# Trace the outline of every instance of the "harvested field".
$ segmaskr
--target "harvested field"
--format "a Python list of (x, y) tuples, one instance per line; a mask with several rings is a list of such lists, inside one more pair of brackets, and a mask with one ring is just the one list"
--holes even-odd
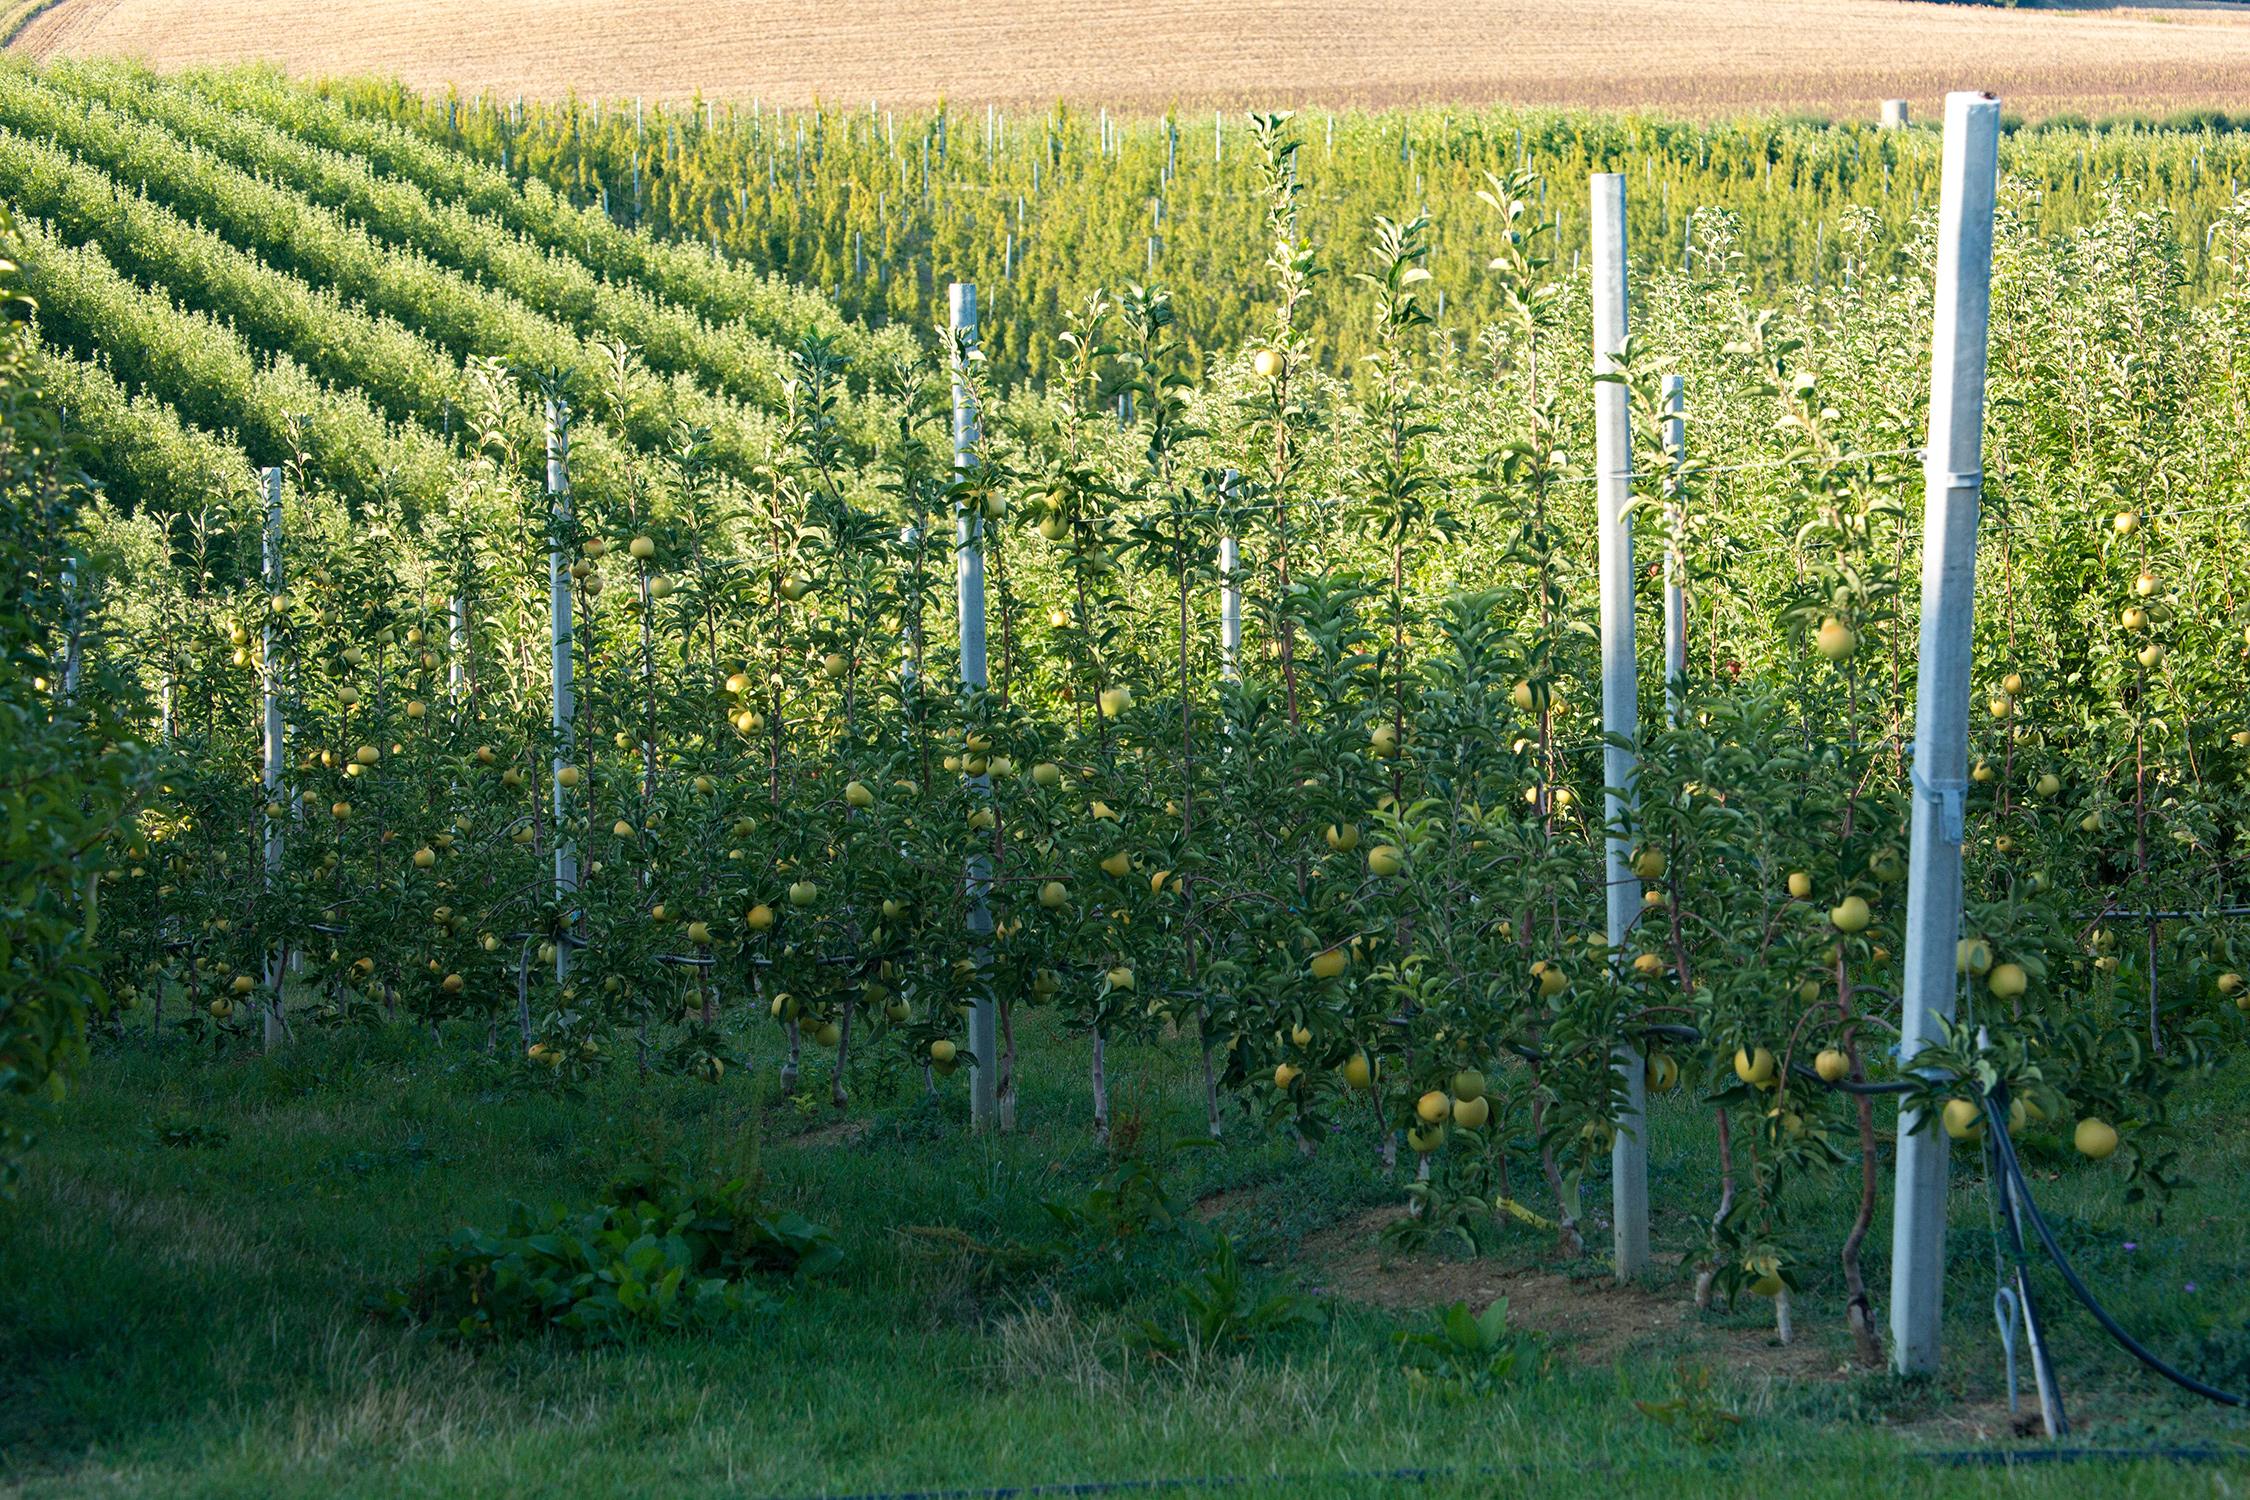
[(127, 54), (164, 68), (268, 58), (299, 74), (389, 73), (415, 86), (530, 94), (755, 97), (792, 104), (874, 98), (893, 104), (1094, 101), (1120, 107), (1299, 102), (1365, 106), (1442, 102), (1640, 108), (1698, 116), (1761, 109), (1866, 113), (1882, 97), (1910, 97), (1926, 112), (1948, 88), (1989, 87), (2024, 114), (2250, 106), (2250, 5), (2214, 0), (2013, 10), (1890, 0), (1467, 0), (1442, 8), (1396, 1), (1264, 0), (1221, 6), (1162, 0), (974, 6), (961, 0), (869, 0), (849, 6), (754, 0), (720, 6), (676, 0), (61, 0), (12, 44), (32, 56)]

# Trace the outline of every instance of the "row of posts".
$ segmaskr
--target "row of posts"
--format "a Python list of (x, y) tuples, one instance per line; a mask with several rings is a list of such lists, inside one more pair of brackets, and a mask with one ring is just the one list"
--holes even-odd
[[(1917, 690), (1901, 1057), (1935, 1041), (1954, 1008), (1954, 950), (1961, 917), (1961, 860), (1993, 216), (1996, 199), (1999, 102), (1988, 94), (1956, 93), (1947, 97), (1925, 488), (1920, 674)], [(1643, 909), (1632, 853), (1639, 726), (1631, 503), (1633, 478), (1628, 391), (1619, 381), (1598, 381), (1595, 396), (1606, 837), (1607, 941), (1620, 956)], [(1893, 1238), (1892, 1359), (1904, 1373), (1936, 1369), (1943, 1274), (1947, 1141), (1906, 1111), (1899, 1124)], [(1622, 1095), (1612, 1146), (1613, 1261), (1617, 1278), (1626, 1281), (1650, 1269), (1645, 1059), (1641, 1048), (1621, 1041), (1615, 1059)], [(1591, 177), (1594, 355), (1596, 374), (1612, 373), (1628, 334), (1625, 176), (1606, 173)], [(981, 520), (965, 508), (959, 523), (959, 601), (963, 683), (980, 691), (985, 684)], [(1664, 567), (1663, 650), (1667, 715), (1678, 722), (1686, 668), (1686, 598), (1676, 530)], [(1239, 545), (1231, 530), (1220, 538), (1222, 672), (1237, 677), (1241, 636)], [(970, 1041), (977, 1062), (971, 1119), (980, 1130), (995, 1124), (991, 1092), (992, 1000), (981, 995), (972, 1011)], [(954, 384), (956, 465), (972, 465), (978, 436), (975, 403), (957, 363)], [(1684, 380), (1668, 375), (1662, 386), (1666, 459), (1675, 469), (1684, 455)], [(975, 288), (958, 282), (950, 290), (956, 361), (976, 346)], [(973, 860), (967, 873), (972, 937), (989, 938), (988, 869)], [(1885, 128), (1907, 125), (1904, 101), (1887, 101)]]
[[(1981, 449), (1999, 105), (1989, 94), (1954, 94), (1947, 98), (1926, 468), (1922, 604), (1901, 1049), (1910, 1056), (1952, 1015), (1959, 920), (1975, 559), (1981, 492)], [(1621, 954), (1643, 906), (1631, 851), (1638, 716), (1631, 505), (1633, 476), (1628, 393), (1619, 381), (1597, 381), (1595, 395), (1604, 755), (1608, 945)], [(1906, 1113), (1900, 1120), (1893, 1232), (1892, 1359), (1903, 1372), (1936, 1368), (1943, 1269), (1947, 1140)], [(574, 758), (568, 405), (554, 395), (547, 402), (547, 490), (551, 511), (550, 564), (554, 893), (567, 927), (579, 876), (563, 770)], [(1621, 1041), (1614, 1056), (1623, 1095), (1612, 1148), (1613, 1259), (1620, 1281), (1650, 1269), (1643, 1051)], [(1606, 173), (1590, 178), (1595, 371), (1609, 374), (1628, 337), (1625, 177)], [(979, 694), (987, 687), (982, 510), (964, 505), (957, 518), (956, 580), (961, 686)], [(975, 286), (957, 282), (949, 289), (955, 468), (966, 473), (978, 460), (980, 417), (964, 363), (979, 341)], [(973, 1128), (1002, 1129), (996, 1001), (980, 989), (968, 1016)], [(1685, 668), (1685, 591), (1676, 543), (1665, 560), (1662, 621), (1667, 713), (1677, 720)], [(264, 783), (270, 802), (283, 795), (285, 727), (272, 613), (264, 625)], [(1231, 523), (1219, 543), (1222, 674), (1239, 678), (1241, 639), (1240, 551)], [(980, 967), (991, 940), (990, 859), (979, 854), (964, 867), (968, 930)], [(265, 470), (264, 582), (270, 598), (282, 594), (282, 469)], [(1663, 383), (1667, 461), (1675, 467), (1684, 448), (1684, 383), (1674, 375)], [(284, 951), (267, 955), (264, 1035), (268, 1048), (280, 1044)], [(460, 693), (468, 623), (464, 598), (451, 600), (452, 689)], [(268, 817), (264, 853), (269, 888), (282, 874), (284, 821)], [(557, 980), (571, 971), (568, 932), (555, 943)]]

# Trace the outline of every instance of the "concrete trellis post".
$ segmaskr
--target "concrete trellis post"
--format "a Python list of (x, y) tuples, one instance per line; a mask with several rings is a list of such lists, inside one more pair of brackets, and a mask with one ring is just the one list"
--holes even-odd
[(1904, 99), (1887, 99), (1881, 102), (1880, 123), (1883, 130), (1907, 129), (1911, 121), (1910, 103)]
[[(1232, 533), (1232, 516), (1223, 512), (1218, 562), (1221, 586), (1221, 666), (1223, 679), (1230, 682), (1241, 680), (1239, 660), (1242, 634), (1242, 605), (1238, 540)], [(1232, 506), (1240, 477), (1234, 469), (1225, 472), (1221, 487), (1222, 512)]]
[(67, 617), (67, 632), (61, 688), (61, 696), (66, 703), (76, 699), (82, 678), (84, 654), (84, 627), (88, 604), (83, 589), (83, 558), (67, 558), (61, 580)]
[[(265, 501), (262, 572), (269, 605), (261, 641), (263, 732), (263, 783), (269, 808), (281, 798), (285, 757), (283, 705), (271, 601), (283, 591), (283, 469), (277, 466), (263, 470)], [(263, 1005), (263, 1044), (269, 1052), (283, 1041), (282, 986), (287, 966), (286, 943), (277, 944), (267, 951)], [(265, 819), (263, 859), (266, 896), (269, 902), (278, 898), (284, 854), (284, 819), (268, 814)]]
[[(554, 884), (558, 901), (566, 901), (578, 888), (577, 849), (565, 832), (569, 800), (562, 773), (572, 763), (575, 709), (572, 652), (573, 633), (570, 562), (565, 546), (572, 522), (568, 469), (568, 407), (562, 396), (549, 396), (546, 405), (547, 490), (551, 509), (549, 549), (552, 638), (552, 809), (555, 826)], [(555, 934), (557, 980), (566, 979), (571, 966), (568, 930)]]
[[(1595, 386), (1599, 522), (1600, 632), (1603, 662), (1602, 717), (1605, 734), (1638, 741), (1632, 535), (1626, 510), (1631, 498), (1631, 450), (1628, 393), (1622, 384), (1603, 380)], [(1649, 1263), (1644, 1059), (1637, 1048), (1621, 1041), (1614, 1056), (1624, 1096), (1612, 1146), (1615, 1275), (1622, 1281), (1642, 1273)], [(1596, 373), (1611, 371), (1627, 337), (1625, 178), (1619, 173), (1591, 175), (1593, 311)], [(1632, 813), (1637, 757), (1633, 751), (1612, 745), (1604, 753), (1605, 819), (1611, 830), (1606, 842), (1607, 938), (1615, 962), (1641, 907), (1641, 885), (1633, 870), (1630, 842), (1617, 828)]]
[[(1684, 716), (1683, 685), (1686, 669), (1686, 604), (1684, 584), (1684, 568), (1675, 515), (1666, 550), (1663, 616), (1664, 680), (1668, 723), (1677, 728)], [(1684, 377), (1673, 375), (1664, 377), (1662, 393), (1664, 416), (1663, 432), (1666, 460), (1674, 476), (1684, 460)], [(1668, 477), (1667, 486), (1676, 495), (1679, 481)]]
[[(985, 580), (981, 512), (964, 506), (957, 515), (956, 569), (960, 674), (963, 687), (981, 693), (988, 685), (986, 643)], [(961, 472), (974, 464), (980, 439), (979, 414), (965, 365), (978, 340), (977, 302), (974, 284), (957, 282), (950, 285), (949, 320), (956, 346), (952, 385), (955, 468)], [(981, 983), (969, 1013), (969, 1049), (973, 1055), (971, 1090), (972, 1129), (989, 1131), (999, 1125), (997, 1004)], [(969, 902), (967, 926), (982, 972), (993, 929), (989, 900), (991, 872), (989, 860), (980, 854), (967, 861), (966, 890)], [(989, 778), (971, 777), (972, 795), (979, 800), (989, 799)]]
[(467, 657), (469, 637), (468, 602), (465, 585), (458, 585), (449, 600), (448, 639), (448, 700), (457, 706), (465, 704), (467, 692)]
[[(1981, 499), (1981, 462), (2000, 104), (1990, 94), (1954, 93), (1947, 96), (1934, 308), (1929, 431), (1925, 465), (1920, 671), (1916, 691), (1912, 816), (1903, 983), (1902, 1057), (1911, 1058), (1953, 1013), (1959, 924), (1976, 549)], [(1938, 1366), (1947, 1184), (1947, 1140), (1939, 1129), (1916, 1129), (1916, 1114), (1903, 1110), (1899, 1120), (1892, 1258), (1892, 1363), (1903, 1373), (1933, 1371)]]

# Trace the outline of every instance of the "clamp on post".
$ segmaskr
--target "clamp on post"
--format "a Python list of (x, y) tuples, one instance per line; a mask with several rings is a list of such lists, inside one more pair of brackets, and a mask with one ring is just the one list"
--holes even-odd
[(1918, 793), (1929, 798), (1939, 806), (1941, 836), (1949, 843), (1960, 844), (1965, 835), (1965, 807), (1967, 784), (1964, 779), (1954, 778), (1933, 782), (1925, 778), (1916, 765), (1909, 771), (1912, 783)]

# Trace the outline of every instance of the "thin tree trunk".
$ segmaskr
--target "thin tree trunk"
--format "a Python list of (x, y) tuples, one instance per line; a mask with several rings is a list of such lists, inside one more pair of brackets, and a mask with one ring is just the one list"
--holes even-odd
[(1106, 1070), (1106, 1037), (1103, 1029), (1098, 1023), (1094, 1028), (1090, 1069), (1093, 1115), (1093, 1130), (1097, 1142), (1106, 1145), (1110, 1138), (1110, 1117)]
[(1218, 1086), (1214, 1063), (1215, 1044), (1208, 1031), (1208, 1011), (1206, 1006), (1201, 1044), (1202, 1073), (1206, 1110), (1207, 1131), (1211, 1139), (1218, 1140), (1223, 1134)]
[[(1857, 1215), (1840, 1254), (1847, 1281), (1847, 1320), (1855, 1337), (1861, 1362), (1869, 1368), (1880, 1368), (1884, 1358), (1882, 1339), (1875, 1322), (1872, 1305), (1859, 1261), (1859, 1250), (1872, 1224), (1877, 1199), (1878, 1175), (1872, 1099), (1863, 1093), (1855, 1098), (1862, 1156), (1861, 1189)], [(1856, 1045), (1851, 1048), (1854, 1081), (1865, 1081)]]
[(998, 1004), (998, 1015), (1001, 1037), (1000, 1054), (996, 1084), (996, 1113), (999, 1130), (1011, 1133), (1016, 1127), (1017, 1094), (1016, 1083), (1016, 1045), (1013, 1030), (1013, 1004), (1003, 1001)]
[[(1722, 1105), (1715, 1112), (1717, 1142), (1722, 1178), (1720, 1202), (1711, 1222), (1715, 1233), (1733, 1211), (1736, 1189), (1731, 1146), (1731, 1118)], [(1700, 1309), (1707, 1309), (1711, 1306), (1713, 1283), (1719, 1267), (1716, 1258), (1707, 1258), (1699, 1269), (1695, 1289), (1695, 1305)]]

